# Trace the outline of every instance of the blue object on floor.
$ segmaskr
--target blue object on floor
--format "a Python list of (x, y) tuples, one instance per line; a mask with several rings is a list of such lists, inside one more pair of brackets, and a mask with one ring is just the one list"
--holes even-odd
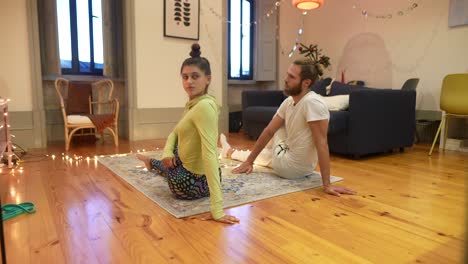
[(23, 202), (25, 203), (17, 204), (8, 204), (4, 205), (1, 207), (2, 213), (2, 221), (4, 221), (24, 213), (32, 214), (36, 212), (35, 205), (34, 203), (30, 202)]

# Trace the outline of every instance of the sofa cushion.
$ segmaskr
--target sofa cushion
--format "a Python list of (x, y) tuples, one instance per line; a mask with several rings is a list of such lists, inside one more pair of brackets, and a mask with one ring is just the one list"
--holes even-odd
[(325, 96), (326, 96), (326, 87), (331, 83), (332, 79), (330, 78), (327, 78), (316, 81), (313, 85), (312, 84), (311, 90), (320, 95)]
[(278, 108), (279, 107), (259, 106), (252, 106), (245, 109), (244, 108), (243, 114), (243, 118), (247, 121), (251, 121), (264, 123), (268, 123), (272, 119), (276, 112)]
[(335, 83), (335, 79), (333, 78), (330, 82), (330, 84), (326, 86), (326, 95), (328, 96), (330, 93), (331, 87), (333, 83), (334, 81)]
[(363, 87), (361, 86), (344, 84), (340, 82), (336, 82), (336, 81), (332, 83), (331, 89), (329, 95), (330, 96), (340, 95), (349, 94), (353, 91), (362, 90), (374, 90), (371, 88)]
[(349, 95), (338, 95), (334, 96), (321, 96), (321, 98), (326, 104), (328, 108), (328, 110), (333, 111), (337, 111), (344, 110), (348, 109), (349, 105)]
[(328, 130), (328, 134), (334, 134), (347, 130), (348, 122), (349, 117), (350, 115), (349, 111), (330, 111), (330, 118)]

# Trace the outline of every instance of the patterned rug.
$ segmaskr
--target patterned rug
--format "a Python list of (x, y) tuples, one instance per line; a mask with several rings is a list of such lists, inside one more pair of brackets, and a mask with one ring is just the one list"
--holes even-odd
[[(222, 172), (222, 182), (224, 205), (225, 208), (232, 207), (268, 198), (285, 194), (322, 186), (321, 175), (319, 173), (299, 179), (293, 180), (284, 179), (276, 176), (270, 168), (255, 165), (254, 172), (248, 175), (244, 174), (235, 174), (231, 173), (232, 168), (238, 165), (241, 162), (225, 159), (220, 159), (220, 165)], [(143, 163), (136, 158), (135, 153), (129, 154), (125, 154), (102, 156), (98, 158), (99, 162), (140, 191), (163, 208), (176, 217), (180, 218), (207, 212), (209, 212), (209, 197), (191, 201), (174, 199), (165, 178), (152, 172), (147, 171)], [(155, 158), (160, 158), (162, 155), (162, 151), (150, 151), (142, 154)], [(331, 176), (332, 183), (343, 179), (339, 177)]]

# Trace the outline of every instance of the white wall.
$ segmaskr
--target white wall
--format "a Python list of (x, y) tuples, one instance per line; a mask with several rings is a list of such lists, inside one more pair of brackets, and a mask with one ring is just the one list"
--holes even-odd
[[(406, 79), (414, 77), (420, 78), (420, 82), (417, 88), (418, 95), (417, 108), (423, 110), (439, 110), (439, 100), (441, 83), (444, 76), (450, 73), (468, 72), (468, 26), (453, 28), (448, 28), (448, 19), (449, 1), (419, 1), (419, 6), (411, 11), (407, 12), (412, 3), (406, 0), (382, 1), (363, 0), (352, 2), (333, 1), (325, 0), (324, 7), (310, 12), (305, 18), (304, 33), (301, 42), (318, 44), (331, 59), (332, 67), (331, 72), (325, 71), (325, 75), (341, 79), (341, 71), (345, 69), (346, 80), (364, 80), (367, 86), (374, 87), (400, 89)], [(281, 77), (293, 59), (301, 56), (296, 54), (292, 59), (288, 57), (289, 50), (294, 44), (301, 17), (300, 13), (287, 2), (282, 3), (280, 14), (280, 54), (279, 73)], [(394, 13), (392, 19), (365, 18), (358, 10), (351, 7), (355, 3), (373, 13), (386, 14)], [(408, 13), (402, 16), (396, 14), (400, 9)]]
[(32, 111), (32, 91), (31, 82), (30, 55), (28, 43), (27, 13), (26, 0), (0, 0), (0, 34), (1, 38), (0, 43), (0, 96), (4, 98), (9, 98), (12, 100), (9, 105), (9, 111)]
[[(198, 41), (165, 37), (163, 24), (164, 8), (163, 1), (145, 0), (135, 0), (135, 25), (136, 73), (137, 108), (166, 108), (183, 107), (188, 99), (181, 82), (180, 73), (180, 67), (184, 59), (189, 57), (191, 44)], [(200, 18), (200, 24), (199, 43), (201, 47), (202, 56), (207, 58), (210, 62), (212, 70), (212, 79), (209, 92), (217, 98), (219, 104), (222, 105), (222, 86), (223, 70), (220, 59), (222, 55), (222, 31), (224, 27), (222, 20), (211, 12), (210, 8), (214, 9), (217, 14), (222, 14), (222, 1), (216, 1), (200, 0), (200, 7), (201, 11)]]

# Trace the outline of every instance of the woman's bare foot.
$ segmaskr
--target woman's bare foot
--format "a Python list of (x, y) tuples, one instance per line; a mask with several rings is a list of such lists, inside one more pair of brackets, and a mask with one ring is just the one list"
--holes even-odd
[(152, 170), (151, 165), (150, 158), (141, 154), (136, 154), (136, 157), (140, 160), (144, 162), (145, 166), (146, 167), (148, 171)]

